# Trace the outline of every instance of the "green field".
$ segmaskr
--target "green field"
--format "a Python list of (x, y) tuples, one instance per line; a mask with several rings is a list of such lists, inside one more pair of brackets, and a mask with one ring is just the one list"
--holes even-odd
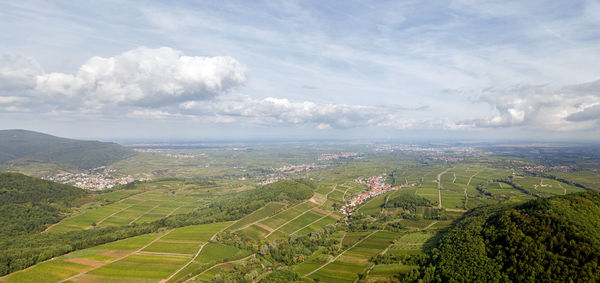
[[(123, 239), (109, 243), (103, 237), (97, 246), (86, 245), (75, 251), (67, 250), (53, 258), (0, 278), (0, 282), (58, 282), (66, 279), (70, 282), (154, 282), (169, 278), (168, 282), (238, 282), (242, 279), (257, 282), (282, 270), (294, 272), (306, 282), (394, 282), (418, 267), (415, 263), (435, 247), (437, 237), (471, 209), (489, 205), (518, 204), (528, 200), (580, 192), (600, 183), (596, 169), (577, 168), (567, 172), (531, 171), (523, 170), (545, 160), (533, 160), (481, 150), (453, 152), (436, 146), (424, 151), (405, 149), (376, 151), (380, 144), (347, 146), (360, 153), (361, 158), (344, 160), (320, 161), (318, 155), (341, 150), (335, 145), (324, 145), (316, 149), (288, 146), (272, 148), (260, 145), (244, 147), (220, 145), (216, 148), (171, 150), (141, 154), (115, 164), (111, 167), (139, 177), (171, 178), (145, 182), (110, 191), (90, 193), (70, 210), (61, 212), (66, 217), (43, 233), (63, 238), (65, 232), (94, 234), (103, 231), (116, 231), (114, 235), (102, 235), (110, 240)], [(349, 200), (369, 189), (354, 180), (373, 176), (382, 176), (390, 185), (416, 184), (368, 199), (348, 218), (339, 211)], [(272, 176), (284, 179), (302, 177), (309, 185), (300, 198), (293, 197), (294, 187), (285, 187), (276, 193), (260, 199), (250, 197), (269, 188), (256, 184)], [(313, 169), (294, 173), (282, 173), (278, 168), (295, 164), (314, 164)], [(116, 237), (123, 229), (147, 229), (128, 238)], [(198, 154), (197, 158), (181, 159), (168, 157), (172, 154)], [(413, 204), (401, 203), (409, 199)]]

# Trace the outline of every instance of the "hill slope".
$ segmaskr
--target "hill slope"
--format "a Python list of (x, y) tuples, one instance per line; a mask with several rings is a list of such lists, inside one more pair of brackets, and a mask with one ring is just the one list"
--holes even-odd
[(75, 200), (85, 195), (87, 191), (71, 186), (30, 177), (17, 173), (0, 173), (0, 236), (5, 235), (13, 235), (38, 232), (42, 231), (46, 228), (46, 224), (54, 223), (60, 220), (60, 213), (72, 205)]
[(438, 247), (433, 253), (433, 263), (437, 279), (445, 282), (466, 281), (493, 281), (588, 282), (600, 280), (600, 273), (597, 272), (600, 259), (600, 192), (595, 191), (586, 192), (535, 200), (517, 206), (505, 207), (497, 207), (477, 209), (469, 213), (441, 237)]
[(62, 138), (41, 133), (23, 130), (0, 130), (0, 164), (12, 160), (20, 160), (25, 161), (29, 160), (41, 162), (59, 163), (82, 169), (88, 169), (108, 165), (136, 154), (133, 151), (117, 144), (94, 141), (85, 141)]

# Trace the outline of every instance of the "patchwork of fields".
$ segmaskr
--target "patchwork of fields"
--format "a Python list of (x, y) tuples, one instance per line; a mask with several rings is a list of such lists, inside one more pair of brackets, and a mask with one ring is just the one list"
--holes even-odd
[[(581, 186), (521, 171), (488, 167), (487, 163), (454, 163), (431, 161), (426, 165), (410, 159), (384, 159), (375, 161), (366, 159), (351, 163), (331, 166), (303, 173), (318, 184), (310, 188), (314, 194), (308, 199), (279, 198), (259, 201), (251, 210), (244, 207), (225, 211), (234, 211), (241, 218), (235, 221), (196, 225), (172, 229), (161, 228), (158, 232), (130, 238), (69, 253), (0, 278), (1, 282), (206, 282), (249, 266), (259, 274), (251, 279), (257, 282), (279, 269), (291, 270), (307, 282), (387, 282), (395, 276), (411, 273), (417, 266), (404, 259), (415, 255), (419, 256), (432, 247), (436, 234), (470, 209), (487, 204), (503, 202), (509, 203), (582, 191)], [(148, 223), (172, 215), (188, 213), (199, 208), (214, 208), (212, 201), (217, 196), (254, 188), (253, 181), (236, 177), (219, 183), (184, 180), (159, 181), (138, 184), (132, 188), (94, 195), (91, 203), (79, 208), (78, 212), (47, 229), (44, 233), (59, 233), (104, 227)], [(359, 216), (347, 219), (338, 211), (340, 207), (366, 189), (353, 180), (358, 177), (378, 176), (383, 174), (393, 184), (417, 184), (373, 197), (358, 207)], [(293, 252), (294, 260), (291, 264), (268, 253), (278, 248), (275, 244), (284, 243), (290, 245), (297, 239), (307, 239), (314, 245), (309, 249), (302, 246), (304, 254)], [(221, 174), (216, 168), (203, 167), (199, 169), (189, 165), (197, 163), (186, 160), (169, 160), (177, 165), (177, 171), (169, 173), (176, 176), (198, 170)], [(404, 194), (421, 202), (417, 207), (386, 206), (388, 201), (397, 199)], [(166, 156), (150, 155), (153, 162), (152, 167), (161, 168), (160, 162)], [(228, 156), (249, 156), (248, 152), (227, 152)], [(582, 183), (586, 176), (582, 173), (575, 178)], [(328, 236), (326, 244), (313, 244)], [(375, 260), (387, 257), (394, 259), (383, 262)], [(326, 227), (331, 231), (311, 233)], [(275, 165), (265, 157), (264, 164)], [(126, 162), (143, 162), (141, 158)], [(214, 218), (218, 221), (232, 218)], [(227, 160), (228, 166), (236, 162)], [(559, 171), (555, 176), (564, 177)]]
[[(208, 261), (223, 255), (223, 248), (212, 244), (207, 244), (213, 235), (232, 223), (230, 221), (212, 224), (196, 225), (134, 237), (74, 252), (36, 265), (25, 270), (13, 273), (1, 279), (5, 282), (60, 282), (64, 281), (79, 282), (101, 281), (106, 282), (154, 282), (167, 278), (188, 262), (201, 260)], [(199, 256), (194, 260), (194, 255), (200, 250)]]
[(234, 231), (241, 230), (247, 235), (256, 240), (266, 239), (267, 240), (274, 240), (294, 234), (299, 235), (304, 235), (316, 230), (320, 229), (327, 225), (335, 223), (340, 218), (339, 213), (333, 213), (331, 204), (335, 202), (341, 202), (342, 191), (334, 187), (324, 187), (316, 191), (314, 195), (311, 199), (289, 207), (284, 207), (280, 204), (275, 203), (271, 203), (239, 220), (235, 224), (228, 228), (228, 231)]
[(203, 206), (210, 197), (210, 192), (212, 188), (212, 196), (220, 190), (219, 186), (201, 187), (184, 184), (180, 181), (166, 181), (138, 185), (135, 189), (118, 191), (101, 195), (103, 201), (113, 201), (106, 205), (101, 201), (94, 207), (72, 217), (65, 219), (49, 228), (46, 232), (63, 232), (75, 230), (89, 229), (94, 227), (115, 226), (155, 221), (173, 214), (184, 214), (192, 211), (196, 208)]

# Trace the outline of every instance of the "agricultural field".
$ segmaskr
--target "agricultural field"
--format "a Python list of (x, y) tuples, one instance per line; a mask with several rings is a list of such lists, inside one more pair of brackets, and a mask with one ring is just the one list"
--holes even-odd
[[(346, 236), (348, 237), (361, 239), (356, 241), (337, 256), (328, 262), (304, 276), (326, 282), (353, 282), (358, 279), (358, 274), (363, 273), (369, 264), (369, 258), (383, 252), (392, 242), (398, 235), (396, 233), (385, 231), (375, 231), (366, 235), (360, 234), (355, 237), (352, 235)], [(348, 241), (345, 245), (349, 245)]]
[[(73, 208), (63, 220), (49, 227), (43, 234), (60, 236), (70, 233), (162, 224), (159, 228), (123, 239), (78, 250), (60, 255), (0, 278), (0, 282), (201, 282), (245, 280), (259, 282), (273, 274), (294, 274), (306, 282), (386, 282), (409, 274), (418, 267), (416, 259), (426, 257), (442, 233), (469, 210), (487, 205), (521, 203), (529, 200), (585, 191), (581, 184), (589, 186), (596, 182), (591, 172), (554, 172), (543, 175), (519, 169), (525, 164), (535, 164), (515, 157), (498, 157), (482, 153), (459, 161), (431, 158), (432, 154), (408, 153), (370, 152), (363, 146), (361, 158), (338, 161), (321, 161), (316, 158), (332, 149), (294, 150), (232, 147), (222, 149), (182, 149), (143, 154), (114, 164), (141, 176), (203, 176), (197, 179), (167, 179), (140, 183), (111, 191), (90, 194), (86, 202)], [(280, 167), (294, 165), (295, 156), (305, 164), (316, 164), (312, 170), (280, 175), (290, 179), (301, 177), (312, 185), (306, 186), (301, 198), (290, 198), (288, 186), (265, 199), (253, 199), (253, 195), (266, 187), (256, 184)], [(393, 190), (363, 200), (349, 218), (339, 210), (352, 199), (367, 192), (372, 188), (357, 183), (355, 179), (381, 175), (389, 185), (415, 185)], [(173, 154), (196, 156), (190, 159), (172, 158)], [(133, 164), (142, 164), (141, 168), (125, 168)], [(204, 223), (204, 217), (214, 217)], [(238, 203), (237, 196), (245, 196)]]
[[(205, 253), (201, 253), (197, 259), (207, 260), (215, 256), (229, 255), (234, 256), (238, 251), (231, 252), (216, 244), (207, 244), (212, 236), (232, 223), (230, 222), (189, 226), (161, 232), (134, 237), (74, 252), (39, 264), (25, 270), (14, 273), (0, 280), (7, 282), (30, 282), (34, 281), (57, 282), (64, 280), (76, 282), (102, 281), (121, 282), (129, 281), (154, 282), (167, 278), (187, 263), (192, 261), (196, 253), (202, 248), (208, 248)], [(52, 273), (47, 274), (50, 269)]]
[(136, 185), (134, 189), (117, 191), (95, 196), (99, 201), (76, 214), (67, 218), (49, 228), (46, 232), (53, 232), (57, 233), (77, 230), (90, 229), (96, 227), (117, 226), (150, 222), (175, 214), (183, 214), (188, 213), (199, 207), (204, 207), (209, 200), (223, 191), (244, 190), (244, 186), (235, 188), (227, 184), (217, 185), (218, 184), (202, 185), (180, 181), (165, 181), (161, 182), (144, 183)]

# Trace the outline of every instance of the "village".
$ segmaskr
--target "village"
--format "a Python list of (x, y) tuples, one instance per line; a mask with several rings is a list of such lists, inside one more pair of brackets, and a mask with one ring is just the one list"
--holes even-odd
[(117, 185), (122, 185), (136, 181), (131, 175), (117, 178), (113, 176), (116, 172), (114, 169), (110, 169), (103, 167), (92, 169), (86, 172), (74, 173), (62, 173), (51, 176), (42, 177), (43, 179), (58, 182), (93, 191), (111, 188)]
[(380, 176), (374, 176), (366, 178), (358, 178), (354, 181), (365, 186), (370, 189), (369, 190), (360, 194), (352, 199), (345, 205), (340, 208), (340, 210), (344, 215), (349, 216), (351, 215), (356, 207), (371, 198), (382, 194), (388, 192), (401, 189), (407, 187), (411, 187), (416, 185), (415, 183), (411, 184), (407, 184), (393, 187), (390, 185), (385, 183), (385, 175)]
[[(310, 171), (315, 168), (320, 167), (313, 163), (311, 164), (289, 165), (277, 168), (272, 169), (276, 173), (269, 174), (266, 179), (256, 184), (261, 185), (265, 185), (273, 183), (284, 179), (288, 179), (288, 174), (293, 174), (302, 172), (306, 172)], [(256, 177), (259, 178), (264, 178), (262, 177)]]
[(341, 153), (334, 153), (336, 154), (328, 153), (322, 154), (316, 159), (319, 161), (323, 161), (334, 160), (344, 158), (357, 157), (359, 154), (355, 152), (343, 152)]

